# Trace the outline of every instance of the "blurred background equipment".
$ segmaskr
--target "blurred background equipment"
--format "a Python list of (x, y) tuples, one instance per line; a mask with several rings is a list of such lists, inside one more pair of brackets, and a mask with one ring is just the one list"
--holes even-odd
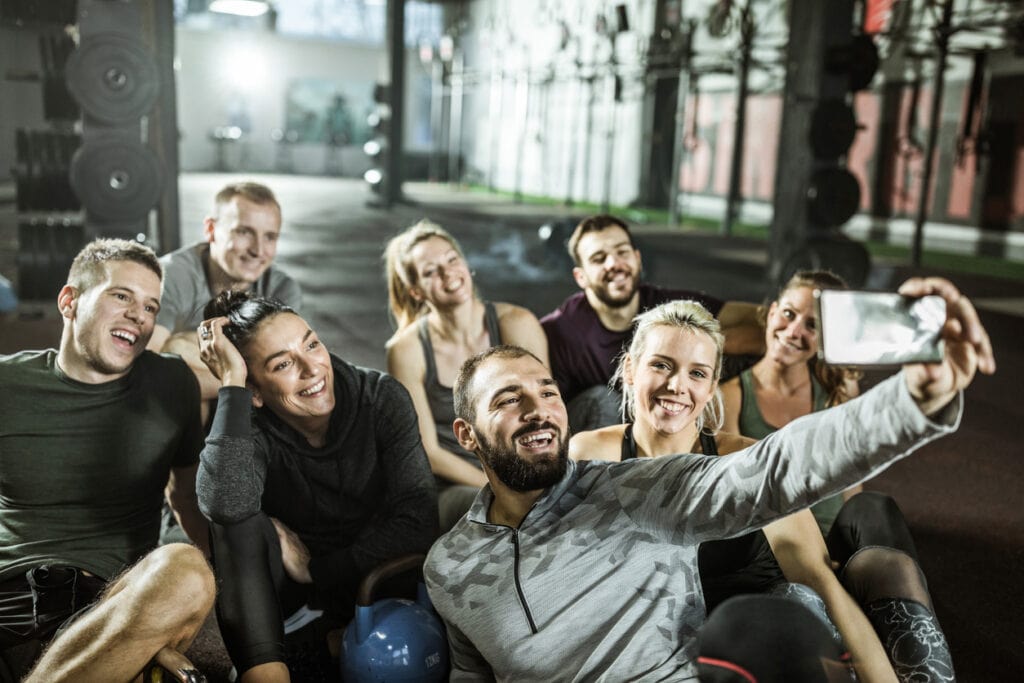
[(22, 73), (19, 80), (39, 83), (42, 119), (34, 125), (13, 129), (14, 162), (11, 169), (15, 190), (18, 280), (22, 300), (49, 299), (59, 287), (72, 257), (85, 242), (97, 236), (116, 236), (145, 241), (161, 251), (177, 243), (177, 140), (172, 69), (173, 41), (173, 9), (166, 3), (94, 0), (61, 0), (50, 3), (0, 2), (0, 19), (37, 35), (39, 73)]

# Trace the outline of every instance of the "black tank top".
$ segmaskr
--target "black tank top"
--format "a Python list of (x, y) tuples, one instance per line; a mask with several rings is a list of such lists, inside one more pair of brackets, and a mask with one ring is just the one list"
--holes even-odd
[[(767, 592), (786, 581), (763, 531), (758, 530), (735, 538), (703, 542), (698, 549), (698, 567), (708, 614), (725, 600), (736, 595)], [(630, 423), (623, 434), (621, 457), (622, 461), (637, 458), (637, 449)], [(718, 456), (717, 443), (712, 435), (701, 432), (699, 436), (703, 455)]]

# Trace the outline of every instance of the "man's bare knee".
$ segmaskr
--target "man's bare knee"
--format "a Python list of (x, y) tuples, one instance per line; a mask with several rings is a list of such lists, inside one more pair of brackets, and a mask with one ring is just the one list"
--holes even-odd
[(158, 548), (145, 557), (136, 568), (138, 572), (137, 579), (140, 596), (145, 605), (143, 618), (154, 621), (153, 628), (178, 630), (192, 622), (201, 623), (213, 605), (216, 591), (213, 573), (202, 553), (196, 547), (182, 543), (173, 543)]

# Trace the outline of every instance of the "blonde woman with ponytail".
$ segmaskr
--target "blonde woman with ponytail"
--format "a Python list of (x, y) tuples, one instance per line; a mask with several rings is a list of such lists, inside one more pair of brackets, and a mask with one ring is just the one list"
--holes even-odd
[(451, 388), (462, 363), (475, 354), (497, 344), (514, 344), (527, 349), (548, 364), (546, 337), (535, 316), (525, 308), (506, 303), (484, 301), (477, 296), (469, 267), (459, 244), (445, 229), (428, 220), (422, 220), (391, 239), (386, 248), (386, 271), (390, 309), (398, 329), (386, 345), (388, 372), (401, 382), (409, 392), (417, 412), (422, 441), (438, 483), (441, 531), (446, 531), (467, 510), (480, 487), (487, 481), (477, 458), (460, 447), (453, 434), (454, 409)]

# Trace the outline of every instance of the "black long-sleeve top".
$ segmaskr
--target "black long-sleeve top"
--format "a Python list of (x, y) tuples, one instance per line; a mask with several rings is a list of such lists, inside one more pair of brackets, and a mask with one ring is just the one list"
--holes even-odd
[(310, 572), (315, 586), (323, 590), (350, 589), (368, 572), (385, 560), (407, 553), (426, 552), (434, 538), (437, 526), (437, 502), (435, 485), (420, 439), (415, 411), (409, 395), (399, 382), (379, 371), (355, 367), (332, 355), (336, 402), (324, 448), (313, 448), (299, 433), (266, 408), (252, 410), (251, 391), (238, 387), (221, 387), (217, 411), (201, 457), (197, 483), (200, 508), (209, 519), (221, 525), (241, 521), (261, 511), (276, 518), (298, 534), (311, 552)]

